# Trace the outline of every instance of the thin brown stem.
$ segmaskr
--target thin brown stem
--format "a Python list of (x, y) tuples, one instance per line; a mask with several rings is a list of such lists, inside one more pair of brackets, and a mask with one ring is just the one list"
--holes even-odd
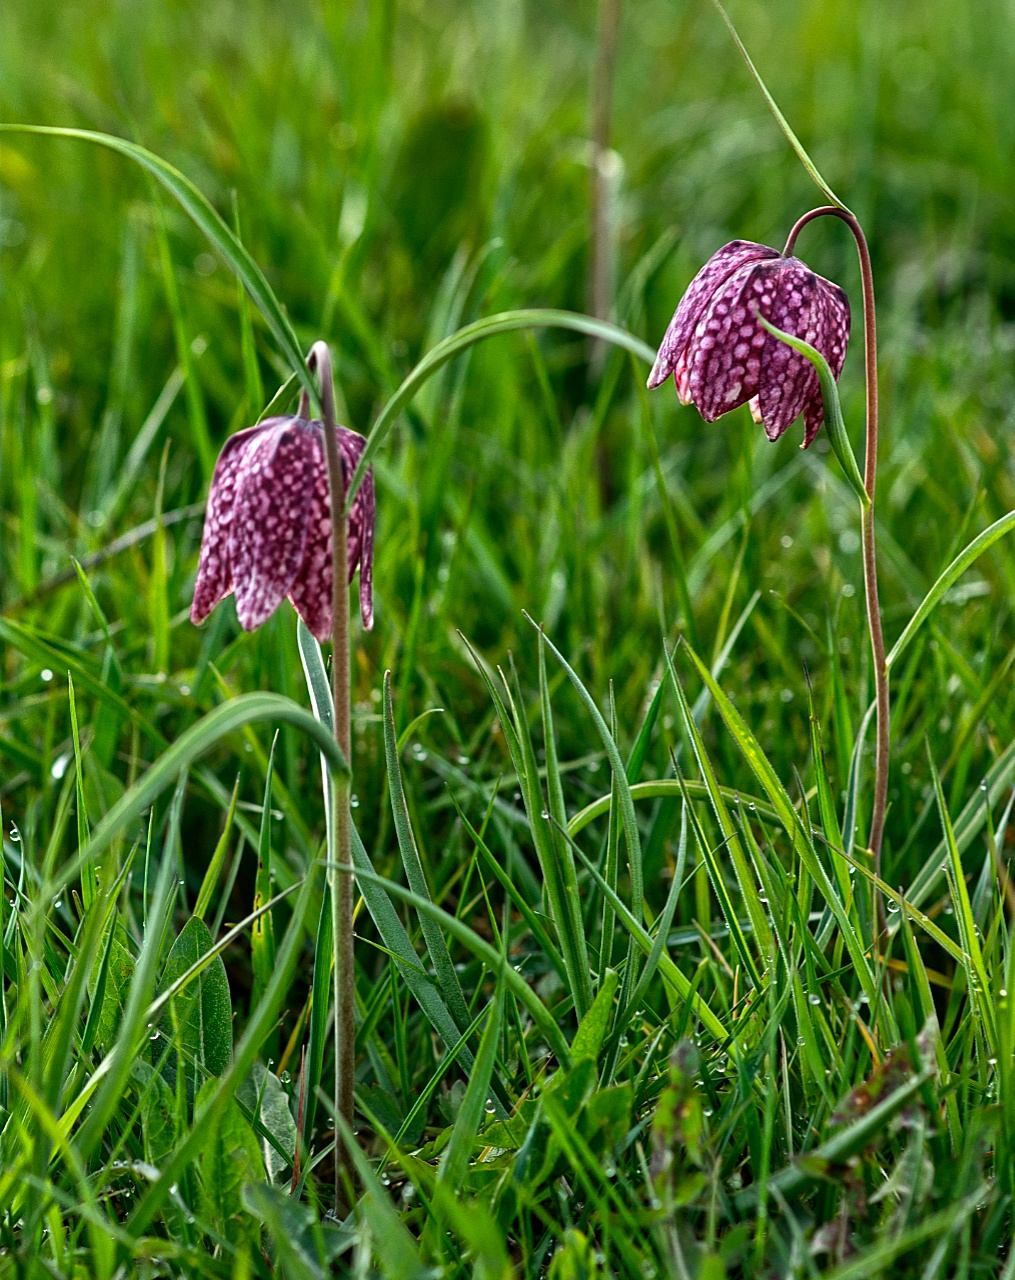
[[(351, 766), (350, 653), (350, 624), (348, 586), (348, 521), (345, 515), (345, 479), (339, 450), (330, 355), (326, 343), (317, 342), (309, 355), (308, 366), (319, 371), (323, 428), (331, 510), (339, 516), (332, 519), (332, 567), (333, 633), (332, 681), (335, 739)], [(335, 860), (329, 871), (333, 918), (335, 1026), (335, 1099), (339, 1115), (352, 1130), (354, 1117), (355, 1001), (353, 958), (352, 877), (341, 868), (351, 868), (351, 834), (350, 785), (348, 777), (336, 786), (335, 825)], [(336, 1133), (335, 1188), (336, 1213), (343, 1215), (347, 1210), (344, 1182), (352, 1183), (352, 1159)]]
[[(874, 803), (868, 844), (874, 855), (875, 873), (881, 875), (881, 850), (885, 820), (890, 752), (889, 685), (878, 593), (874, 513), (877, 468), (878, 410), (876, 313), (872, 267), (866, 238), (856, 217), (843, 208), (829, 205), (813, 209), (800, 218), (790, 232), (783, 256), (792, 254), (798, 234), (807, 223), (821, 216), (834, 216), (846, 223), (853, 235), (858, 251), (863, 296), (866, 394), (866, 447), (864, 471), (864, 486), (869, 499), (862, 516), (862, 545), (868, 622), (875, 668), (876, 716), (876, 746)], [(879, 919), (883, 916), (880, 892), (877, 897)]]
[[(588, 290), (588, 300), (590, 313), (600, 319), (608, 318), (612, 302), (613, 253), (611, 222), (612, 190), (616, 182), (616, 158), (610, 151), (610, 132), (614, 74), (620, 17), (620, 0), (600, 0), (599, 6), (595, 64), (593, 70), (591, 101), (591, 129), (592, 141), (590, 195), (590, 252)], [(605, 344), (598, 341), (593, 344), (593, 362), (601, 364), (606, 350)]]

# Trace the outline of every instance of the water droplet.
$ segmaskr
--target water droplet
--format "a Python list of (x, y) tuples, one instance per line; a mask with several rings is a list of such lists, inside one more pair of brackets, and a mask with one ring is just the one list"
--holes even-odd
[(899, 903), (894, 900), (889, 900), (887, 909), (889, 913), (898, 913), (900, 909)]
[(1002, 998), (1007, 996), (1008, 993), (1006, 989), (1001, 989), (999, 993)]
[(54, 900), (54, 908), (59, 909), (61, 908), (63, 904), (61, 899)]
[(808, 1000), (811, 1005), (819, 1005), (821, 1002), (821, 998), (817, 993), (812, 993), (808, 996)]
[(993, 1057), (987, 1059), (988, 1064), (993, 1066), (997, 1064), (997, 1059)]
[(151, 1034), (148, 1038), (152, 1041), (158, 1040), (160, 1037), (160, 1032), (156, 1028)]
[(869, 1004), (869, 995), (865, 992), (860, 995), (859, 999), (861, 1004)]
[(548, 821), (550, 817), (548, 810), (544, 809), (541, 812), (541, 816), (543, 820)]
[(40, 677), (43, 682), (48, 683), (52, 681), (54, 677), (54, 674), (52, 670), (48, 668), (44, 668), (40, 673)]
[(980, 789), (981, 791), (986, 792), (988, 788), (988, 784), (985, 778), (982, 782), (981, 780)]
[(17, 826), (12, 822), (9, 835), (10, 840), (15, 843), (20, 842), (21, 836)]
[(180, 886), (184, 886), (185, 882), (184, 878), (180, 878), (179, 880), (179, 884)]
[(287, 1085), (291, 1083), (291, 1078), (290, 1074), (287, 1069), (286, 1071), (283, 1071), (280, 1077), (281, 1083)]
[(355, 794), (350, 795), (350, 808), (358, 808), (360, 803), (358, 796)]

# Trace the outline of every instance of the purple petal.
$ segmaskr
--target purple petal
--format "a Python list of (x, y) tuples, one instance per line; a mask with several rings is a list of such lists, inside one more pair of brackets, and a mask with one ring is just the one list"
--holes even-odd
[(333, 628), (332, 605), (332, 563), (331, 508), (326, 462), (319, 432), (315, 431), (312, 437), (314, 453), (314, 468), (313, 485), (308, 504), (306, 548), (302, 565), (289, 591), (289, 597), (294, 607), (318, 641), (323, 642), (330, 638)]
[(367, 470), (353, 505), (351, 525), (358, 526), (360, 542), (359, 557), (360, 580), (359, 585), (360, 609), (363, 630), (370, 631), (373, 626), (372, 576), (375, 515), (375, 499), (373, 471), (372, 467)]
[[(850, 329), (850, 310), (847, 294), (836, 285), (818, 276), (818, 308), (816, 324), (817, 331), (812, 343), (825, 357), (836, 380), (840, 375), (844, 361)], [(824, 408), (819, 381), (815, 378), (815, 386), (806, 399), (803, 411), (805, 427), (804, 448), (810, 447), (824, 421)]]
[(286, 424), (264, 432), (244, 457), (237, 483), (229, 543), (235, 584), (237, 616), (244, 630), (253, 630), (269, 618), (289, 591), (303, 563), (307, 540), (307, 508), (314, 482), (314, 443), (312, 434), (298, 420), (287, 420)]
[(759, 391), (760, 355), (768, 336), (758, 322), (754, 309), (766, 264), (749, 263), (732, 275), (714, 295), (690, 339), (683, 358), (687, 366), (686, 381), (689, 397), (696, 405), (706, 421), (712, 421), (753, 397)]
[[(307, 545), (303, 564), (289, 593), (291, 601), (314, 635), (322, 642), (332, 634), (332, 570), (331, 509), (323, 442), (319, 424), (314, 423), (315, 477), (308, 519)], [(374, 527), (374, 493), (372, 469), (367, 472), (354, 500), (348, 524), (348, 578), (351, 583), (358, 566), (360, 570), (360, 607), (364, 630), (371, 630), (373, 623), (372, 598), (372, 558)], [(348, 483), (365, 446), (364, 437), (340, 426), (337, 433), (344, 481)]]
[(193, 623), (198, 624), (204, 621), (218, 603), (233, 591), (233, 582), (228, 535), (233, 512), (238, 473), (244, 457), (263, 427), (257, 426), (234, 434), (227, 440), (216, 463), (208, 497), (197, 576), (190, 615)]
[(848, 295), (837, 285), (819, 276), (817, 280), (819, 297), (822, 304), (822, 314), (819, 321), (818, 335), (813, 343), (827, 359), (834, 377), (838, 380), (844, 361), (851, 328), (851, 315)]
[[(774, 325), (814, 345), (828, 360), (834, 376), (841, 372), (849, 330), (849, 306), (844, 292), (815, 274), (796, 258), (784, 263), (771, 292), (771, 306), (764, 297), (759, 300), (760, 310)], [(801, 412), (807, 411), (805, 445), (812, 441), (823, 418), (819, 379), (808, 359), (771, 336), (762, 352), (762, 370), (759, 391), (759, 403), (762, 420), (770, 440), (777, 440)]]
[(652, 389), (662, 384), (675, 369), (679, 360), (715, 291), (740, 269), (748, 264), (780, 256), (776, 250), (758, 243), (735, 240), (720, 248), (698, 272), (686, 290), (665, 334), (647, 384)]

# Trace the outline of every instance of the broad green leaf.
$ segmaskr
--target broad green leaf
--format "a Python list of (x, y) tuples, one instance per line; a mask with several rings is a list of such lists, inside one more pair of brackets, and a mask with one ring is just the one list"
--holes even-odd
[(322, 1232), (310, 1209), (277, 1188), (263, 1182), (246, 1182), (241, 1189), (242, 1205), (266, 1226), (271, 1245), (271, 1251), (286, 1280), (325, 1280), (329, 1273)]
[(576, 1063), (584, 1058), (597, 1059), (611, 1021), (619, 979), (616, 970), (606, 969), (594, 1002), (580, 1022), (571, 1045), (572, 1060)]
[(278, 1077), (258, 1061), (254, 1065), (250, 1074), (237, 1091), (236, 1096), (258, 1120), (273, 1141), (266, 1137), (260, 1138), (264, 1163), (270, 1183), (278, 1184), (286, 1169), (292, 1169), (297, 1134), (296, 1125), (290, 1110), (288, 1100)]
[[(336, 1121), (341, 1139), (345, 1144), (364, 1189), (361, 1207), (372, 1237), (373, 1244), (386, 1275), (404, 1280), (432, 1280), (434, 1273), (421, 1259), (416, 1243), (364, 1153), (358, 1141), (341, 1115), (336, 1115)], [(425, 1165), (429, 1178), (433, 1176), (431, 1169)]]
[(144, 1159), (159, 1170), (171, 1154), (177, 1139), (177, 1131), (174, 1094), (160, 1072), (139, 1059), (132, 1067), (132, 1074), (142, 1094), (141, 1113)]
[[(207, 1076), (220, 1076), (228, 1065), (232, 1050), (232, 1013), (228, 978), (221, 956), (217, 956), (187, 986), (170, 998), (169, 1006), (155, 1029), (161, 1034), (152, 1043), (153, 1060), (158, 1061), (166, 1038), (173, 1043), (163, 1068), (163, 1077), (174, 1088), (177, 1077), (177, 1047), (182, 1050), (189, 1105)], [(213, 941), (204, 921), (191, 917), (172, 946), (161, 977), (158, 994), (167, 990), (213, 947)]]
[[(264, 1180), (264, 1170), (256, 1136), (235, 1101), (231, 1100), (209, 1127), (198, 1165), (201, 1184), (201, 1205), (202, 1217), (214, 1224), (230, 1243), (236, 1245), (251, 1235), (250, 1225), (243, 1212), (242, 1188), (245, 1183)], [(201, 1106), (215, 1086), (215, 1082), (209, 1079), (198, 1092), (197, 1105)]]
[(303, 881), (294, 903), (290, 920), (277, 952), (276, 965), (270, 984), (251, 1016), (225, 1073), (195, 1114), (193, 1127), (179, 1144), (159, 1181), (145, 1191), (128, 1219), (128, 1228), (135, 1237), (144, 1231), (161, 1209), (174, 1182), (197, 1156), (200, 1146), (203, 1127), (213, 1122), (234, 1095), (235, 1090), (251, 1069), (265, 1037), (277, 1018), (281, 1005), (290, 988), (294, 971), (302, 951), (311, 903), (319, 900), (324, 876), (322, 867), (316, 863)]

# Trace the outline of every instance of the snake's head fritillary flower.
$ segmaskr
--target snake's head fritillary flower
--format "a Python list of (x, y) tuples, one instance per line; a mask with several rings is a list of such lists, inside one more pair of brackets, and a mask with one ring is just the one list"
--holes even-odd
[[(217, 460), (209, 495), (191, 615), (192, 622), (201, 623), (221, 600), (234, 591), (238, 621), (247, 632), (263, 624), (287, 596), (318, 641), (329, 639), (332, 629), (332, 563), (331, 508), (322, 424), (299, 417), (274, 417), (230, 437)], [(375, 511), (373, 477), (369, 469), (355, 497), (349, 519), (348, 536), (349, 581), (360, 569), (360, 610), (364, 629), (373, 627), (372, 568)], [(363, 436), (340, 426), (336, 429), (345, 483), (349, 483), (366, 443)]]
[(660, 386), (672, 373), (682, 404), (694, 403), (705, 420), (710, 422), (746, 402), (771, 441), (777, 440), (802, 412), (805, 424), (804, 448), (814, 440), (823, 420), (823, 406), (818, 376), (809, 360), (766, 331), (758, 320), (759, 315), (776, 327), (811, 344), (825, 357), (836, 380), (841, 372), (851, 325), (848, 297), (840, 287), (814, 273), (803, 262), (764, 245), (737, 240), (718, 250), (699, 271), (686, 291), (667, 330), (648, 381), (649, 389)]

